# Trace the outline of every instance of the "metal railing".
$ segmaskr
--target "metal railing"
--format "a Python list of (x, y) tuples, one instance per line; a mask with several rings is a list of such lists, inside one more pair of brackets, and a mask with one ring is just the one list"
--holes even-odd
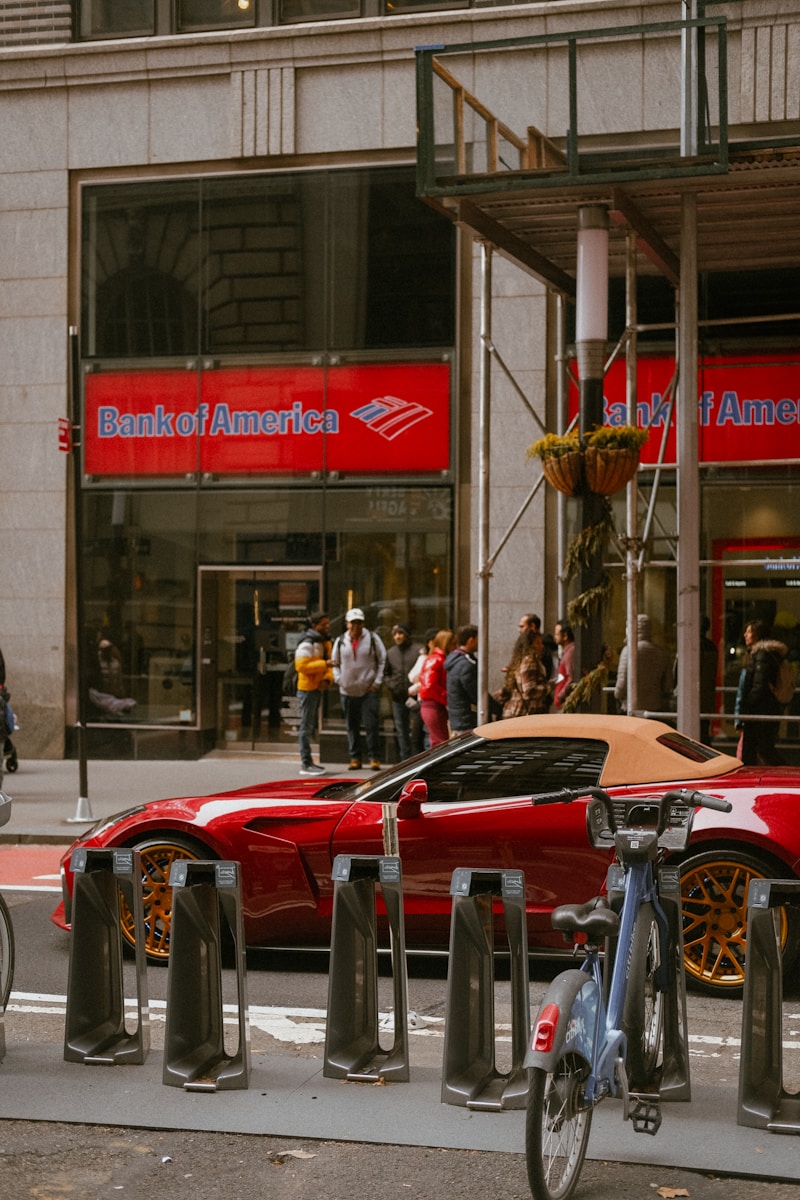
[[(536, 186), (562, 186), (566, 182), (656, 178), (726, 172), (728, 166), (727, 32), (726, 17), (718, 16), (691, 20), (632, 25), (451, 45), (423, 45), (416, 48), (418, 149), (417, 158), (417, 191), (421, 195), (469, 194), (485, 187), (485, 173), (516, 172), (524, 176), (517, 185), (531, 187), (530, 172), (536, 172)], [(679, 147), (652, 147), (588, 154), (579, 150), (578, 48), (602, 41), (642, 40), (668, 34), (698, 37), (702, 46), (702, 59), (697, 81), (697, 103), (686, 108), (698, 114), (698, 127), (689, 138), (681, 130), (681, 145), (697, 146), (697, 153), (684, 154)], [(524, 135), (515, 131), (464, 86), (440, 61), (445, 55), (469, 55), (516, 50), (546, 50), (566, 47), (569, 126), (558, 140), (530, 124)], [(715, 34), (717, 89), (717, 136), (714, 140), (707, 104), (707, 32)], [(436, 143), (436, 79), (452, 92), (452, 124), (447, 138)], [(479, 171), (469, 165), (470, 150), (479, 142), (469, 138), (465, 114), (469, 110), (481, 123), (485, 138), (485, 159)], [(504, 188), (515, 186), (509, 178), (504, 178)]]

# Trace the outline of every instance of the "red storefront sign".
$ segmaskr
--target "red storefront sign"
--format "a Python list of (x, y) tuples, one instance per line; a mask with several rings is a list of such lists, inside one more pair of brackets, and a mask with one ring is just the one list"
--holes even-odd
[[(782, 461), (800, 458), (800, 362), (797, 355), (767, 355), (705, 360), (698, 373), (699, 460), (704, 463)], [(674, 373), (674, 360), (665, 358), (642, 358), (637, 363), (637, 425), (650, 428), (650, 438), (641, 455), (644, 463), (657, 462), (669, 412), (669, 385)], [(625, 363), (617, 359), (604, 378), (604, 422), (613, 426), (627, 423)], [(665, 463), (676, 462), (674, 412), (668, 435)], [(573, 385), (570, 396), (571, 415), (578, 411), (578, 390)]]
[(200, 472), (227, 475), (333, 471), (368, 474), (423, 473), (450, 469), (450, 367), (438, 364), (368, 364), (328, 367), (262, 367), (211, 370), (199, 373), (188, 371), (107, 372), (87, 375), (84, 394), (84, 471), (93, 476), (174, 476)]

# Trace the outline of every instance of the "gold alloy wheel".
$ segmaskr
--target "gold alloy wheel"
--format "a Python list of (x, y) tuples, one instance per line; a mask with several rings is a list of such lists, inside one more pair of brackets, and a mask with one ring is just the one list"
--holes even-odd
[[(201, 856), (196, 851), (179, 842), (156, 841), (137, 847), (141, 858), (145, 939), (145, 951), (149, 960), (167, 963), (169, 955), (172, 909), (172, 889), (168, 883), (173, 862), (189, 859), (196, 860)], [(135, 946), (135, 936), (133, 916), (125, 900), (121, 897), (120, 922), (123, 937), (131, 946)]]
[[(768, 871), (746, 856), (729, 856), (723, 851), (718, 854), (712, 852), (689, 860), (681, 868), (681, 887), (685, 969), (687, 976), (708, 991), (731, 992), (742, 988), (744, 983), (747, 921), (747, 899), (750, 880), (769, 877)], [(781, 910), (781, 948), (785, 947), (788, 934), (788, 924), (785, 910)]]

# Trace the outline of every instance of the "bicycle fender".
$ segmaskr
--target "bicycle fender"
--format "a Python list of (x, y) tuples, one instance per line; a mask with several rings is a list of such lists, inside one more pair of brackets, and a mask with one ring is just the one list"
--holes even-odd
[(581, 1055), (588, 1063), (592, 1061), (594, 1038), (600, 1004), (599, 988), (594, 980), (584, 972), (577, 970), (568, 970), (559, 975), (553, 982), (543, 998), (539, 1011), (540, 1017), (548, 1005), (555, 1005), (558, 1011), (555, 1035), (549, 1050), (543, 1051), (535, 1048), (539, 1016), (534, 1022), (529, 1045), (523, 1065), (527, 1068), (534, 1067), (552, 1071), (564, 1049)]

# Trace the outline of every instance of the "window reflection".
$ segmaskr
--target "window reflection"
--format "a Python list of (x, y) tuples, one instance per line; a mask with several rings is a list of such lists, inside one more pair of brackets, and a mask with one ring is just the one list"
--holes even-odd
[(359, 0), (349, 4), (347, 0), (281, 0), (280, 9), (280, 19), (282, 23), (323, 18), (354, 16), (361, 16), (362, 12)]
[(178, 0), (177, 17), (179, 30), (220, 27), (225, 28), (254, 25), (255, 21), (256, 0)]
[(83, 352), (90, 357), (159, 357), (188, 354), (275, 353), (306, 351), (447, 347), (454, 343), (455, 252), (453, 226), (415, 198), (413, 167), (356, 171), (318, 172), (87, 188), (83, 208)]

